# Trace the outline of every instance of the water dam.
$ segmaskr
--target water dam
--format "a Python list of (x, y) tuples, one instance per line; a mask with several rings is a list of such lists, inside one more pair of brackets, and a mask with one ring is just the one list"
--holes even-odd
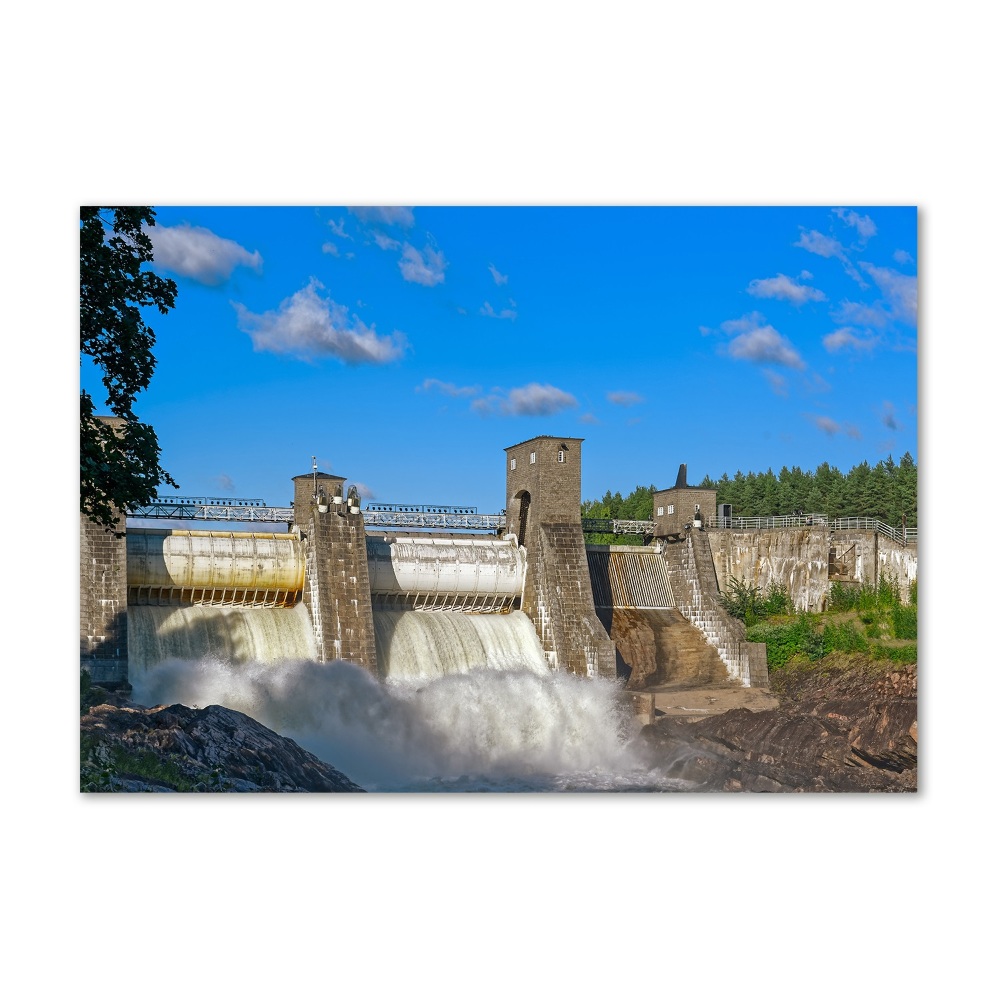
[[(306, 601), (308, 553), (304, 541), (295, 534), (136, 529), (127, 534), (128, 631), (130, 664), (138, 671), (146, 671), (163, 661), (211, 658), (229, 663), (273, 664), (284, 660), (317, 660), (316, 626)], [(525, 669), (537, 673), (549, 672), (532, 620), (514, 607), (520, 600), (526, 568), (525, 552), (513, 538), (405, 536), (365, 538), (365, 546), (376, 654), (375, 674), (387, 680), (427, 678), (482, 669)]]

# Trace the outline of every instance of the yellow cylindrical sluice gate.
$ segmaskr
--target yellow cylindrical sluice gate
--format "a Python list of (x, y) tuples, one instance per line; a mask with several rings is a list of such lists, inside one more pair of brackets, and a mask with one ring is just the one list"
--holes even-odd
[(303, 543), (295, 535), (272, 533), (227, 532), (143, 529), (130, 529), (126, 535), (128, 584), (130, 588), (160, 588), (179, 591), (301, 592), (305, 577), (305, 553)]

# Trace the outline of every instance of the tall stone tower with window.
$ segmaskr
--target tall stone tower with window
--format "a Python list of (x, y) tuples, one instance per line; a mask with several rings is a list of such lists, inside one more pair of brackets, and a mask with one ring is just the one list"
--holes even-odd
[(505, 449), (507, 460), (506, 480), (507, 528), (528, 552), (528, 564), (521, 609), (532, 619), (551, 667), (586, 676), (615, 677), (615, 649), (595, 611), (581, 520), (581, 438), (538, 436)]

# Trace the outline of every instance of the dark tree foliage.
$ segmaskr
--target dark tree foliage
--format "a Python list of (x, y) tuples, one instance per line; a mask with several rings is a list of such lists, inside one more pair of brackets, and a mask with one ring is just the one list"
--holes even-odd
[[(874, 518), (899, 527), (905, 517), (907, 527), (917, 528), (917, 466), (908, 451), (897, 464), (890, 456), (873, 467), (864, 461), (846, 475), (824, 462), (813, 472), (805, 472), (798, 467), (783, 467), (777, 477), (771, 469), (761, 473), (737, 471), (732, 477), (726, 472), (717, 481), (706, 475), (698, 487), (717, 490), (717, 502), (732, 504), (734, 517), (764, 517), (790, 514), (796, 510), (826, 515), (831, 518), (848, 517)], [(582, 506), (583, 517), (651, 519), (655, 487), (637, 487), (627, 498), (608, 492), (601, 501), (585, 501)], [(606, 545), (614, 536), (592, 536)], [(626, 539), (613, 539), (620, 544)]]
[(115, 419), (107, 423), (97, 417), (93, 398), (81, 389), (80, 488), (80, 512), (110, 530), (115, 529), (119, 512), (152, 501), (160, 484), (178, 485), (160, 465), (160, 449), (152, 427), (139, 421), (132, 409), (137, 394), (148, 387), (155, 367), (153, 330), (145, 323), (143, 309), (154, 305), (162, 315), (175, 305), (176, 284), (142, 268), (153, 260), (152, 244), (142, 225), (155, 225), (155, 213), (150, 207), (80, 208), (80, 330), (81, 360), (88, 356), (101, 370), (107, 397), (104, 404)]

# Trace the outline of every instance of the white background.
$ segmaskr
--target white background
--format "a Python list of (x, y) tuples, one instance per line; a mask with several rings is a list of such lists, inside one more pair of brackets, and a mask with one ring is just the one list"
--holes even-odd
[[(3, 77), (7, 194), (3, 256), (7, 559), (5, 576), (6, 976), (18, 997), (82, 989), (107, 996), (613, 996), (632, 991), (785, 996), (978, 995), (997, 884), (990, 813), (997, 762), (987, 741), (996, 704), (995, 585), (968, 563), (991, 557), (997, 257), (995, 30), (974, 4), (840, 2), (836, 4), (375, 4), (344, 6), (185, 3), (149, 8), (116, 2), (8, 12)], [(921, 558), (920, 792), (914, 796), (280, 797), (80, 796), (74, 714), (77, 707), (76, 314), (78, 205), (169, 202), (224, 204), (915, 204), (919, 207)]]

